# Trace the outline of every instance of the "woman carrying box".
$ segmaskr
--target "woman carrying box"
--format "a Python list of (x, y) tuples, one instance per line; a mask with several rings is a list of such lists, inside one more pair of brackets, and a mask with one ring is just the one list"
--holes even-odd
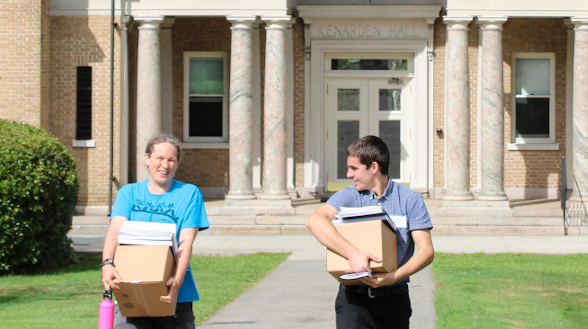
[(118, 243), (118, 232), (124, 220), (169, 223), (176, 224), (179, 247), (177, 255), (175, 275), (165, 283), (169, 288), (168, 295), (159, 297), (162, 303), (172, 303), (177, 299), (176, 316), (164, 317), (140, 317), (126, 318), (116, 311), (116, 329), (169, 328), (195, 328), (192, 302), (200, 300), (189, 265), (192, 252), (192, 245), (199, 230), (203, 230), (209, 227), (202, 196), (198, 188), (194, 185), (180, 182), (173, 179), (180, 161), (181, 151), (178, 141), (171, 136), (161, 135), (150, 140), (145, 150), (145, 160), (149, 173), (149, 179), (136, 183), (127, 184), (119, 190), (111, 215), (111, 220), (103, 250), (102, 279), (105, 289), (117, 289), (113, 279), (124, 282), (117, 271), (113, 259)]

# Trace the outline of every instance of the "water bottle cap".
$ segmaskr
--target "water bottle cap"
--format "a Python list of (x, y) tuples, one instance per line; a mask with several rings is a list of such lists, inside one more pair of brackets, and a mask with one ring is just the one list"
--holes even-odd
[(105, 293), (103, 295), (103, 299), (107, 299), (112, 300), (112, 289), (108, 290), (110, 291), (105, 291)]

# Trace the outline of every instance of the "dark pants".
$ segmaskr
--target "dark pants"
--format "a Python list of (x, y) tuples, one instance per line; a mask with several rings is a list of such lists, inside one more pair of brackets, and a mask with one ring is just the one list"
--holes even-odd
[(398, 294), (393, 294), (386, 296), (382, 296), (371, 298), (365, 293), (360, 293), (345, 289), (345, 287), (340, 286), (335, 305), (336, 315), (336, 325), (337, 329), (388, 329), (395, 328), (409, 329), (410, 317), (412, 313), (410, 299), (407, 288)]
[(192, 302), (185, 302), (183, 303), (178, 303), (176, 307), (176, 315), (167, 317), (123, 317), (118, 310), (118, 307), (116, 310), (115, 324), (117, 329), (192, 329), (196, 328), (194, 323), (195, 317), (192, 308)]

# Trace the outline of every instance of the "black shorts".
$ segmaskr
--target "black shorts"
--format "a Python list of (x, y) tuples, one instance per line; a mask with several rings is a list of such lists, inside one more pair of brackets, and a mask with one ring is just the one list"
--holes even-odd
[(360, 293), (349, 290), (342, 286), (340, 286), (335, 305), (336, 315), (336, 325), (337, 329), (386, 329), (394, 328), (409, 329), (410, 317), (412, 313), (410, 298), (408, 292), (408, 287), (403, 286), (394, 293), (389, 295), (372, 298), (364, 291)]
[(178, 303), (176, 307), (176, 316), (160, 317), (123, 317), (120, 313), (117, 306), (116, 310), (115, 323), (117, 329), (195, 329), (195, 317), (192, 308), (192, 302), (185, 302), (183, 303)]

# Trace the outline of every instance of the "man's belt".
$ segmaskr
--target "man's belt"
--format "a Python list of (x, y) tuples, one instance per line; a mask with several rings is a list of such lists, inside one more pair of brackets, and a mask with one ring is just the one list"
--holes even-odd
[(398, 295), (408, 293), (408, 286), (405, 282), (405, 284), (396, 285), (377, 288), (374, 288), (370, 286), (359, 285), (357, 286), (343, 286), (346, 291), (364, 295), (366, 295), (371, 298), (386, 296)]

